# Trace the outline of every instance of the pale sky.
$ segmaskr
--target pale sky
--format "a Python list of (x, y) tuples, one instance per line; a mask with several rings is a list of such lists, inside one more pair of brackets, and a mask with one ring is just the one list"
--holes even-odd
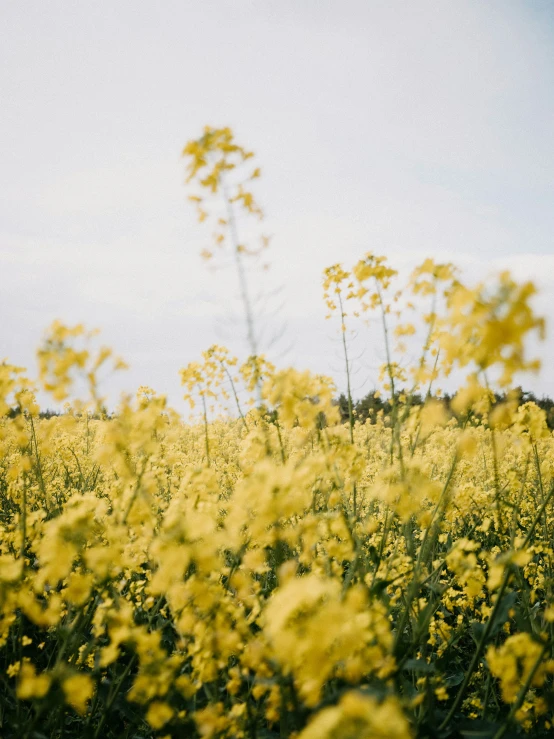
[[(427, 1), (397, 0), (213, 0), (85, 2), (4, 2), (0, 4), (0, 139), (2, 143), (0, 178), (1, 357), (35, 370), (34, 351), (46, 326), (55, 318), (102, 329), (102, 338), (132, 365), (126, 376), (105, 383), (109, 394), (147, 384), (164, 393), (180, 408), (178, 371), (212, 343), (227, 343), (235, 353), (244, 352), (242, 324), (225, 325), (237, 287), (233, 271), (211, 272), (198, 255), (208, 240), (187, 200), (181, 149), (187, 140), (198, 137), (204, 125), (233, 126), (238, 142), (255, 151), (264, 174), (255, 189), (268, 217), (263, 229), (272, 235), (270, 284), (282, 288), (288, 352), (279, 361), (333, 376), (343, 385), (337, 342), (321, 299), (321, 271), (338, 260), (349, 266), (369, 250), (388, 255), (393, 264), (406, 270), (427, 256), (460, 264), (471, 279), (509, 268), (520, 279), (534, 279), (541, 292), (534, 305), (549, 318), (549, 340), (539, 349), (546, 368), (540, 377), (522, 381), (525, 387), (554, 396), (554, 247), (554, 2), (550, 0)], [(357, 396), (372, 389), (381, 355), (369, 333), (356, 377)]]

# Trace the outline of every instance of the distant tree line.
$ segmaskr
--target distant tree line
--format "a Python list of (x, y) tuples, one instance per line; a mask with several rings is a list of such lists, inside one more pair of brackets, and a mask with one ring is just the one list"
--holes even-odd
[[(377, 390), (373, 390), (361, 399), (353, 402), (353, 414), (355, 420), (364, 423), (369, 420), (370, 423), (375, 423), (380, 412), (384, 417), (392, 412), (392, 400), (389, 396), (383, 398)], [(528, 402), (532, 402), (545, 411), (547, 424), (550, 430), (554, 430), (554, 400), (547, 396), (538, 397), (532, 392), (517, 388), (518, 398), (518, 405)], [(348, 400), (347, 396), (343, 393), (335, 400), (340, 412), (341, 422), (345, 423), (349, 421)], [(63, 415), (63, 411), (48, 408), (39, 412), (39, 418), (46, 419)], [(419, 392), (411, 395), (410, 402), (411, 406), (415, 407), (423, 405), (426, 399)], [(449, 411), (453, 395), (446, 393), (439, 396), (430, 396), (434, 399), (442, 401)], [(110, 418), (114, 416), (104, 407), (100, 414), (93, 414), (93, 418)], [(507, 393), (500, 394), (495, 392), (495, 399), (498, 404), (508, 399)], [(12, 408), (5, 415), (10, 418), (17, 416), (21, 412), (19, 408)], [(409, 392), (401, 389), (398, 393), (399, 398), (408, 396)]]
[[(49, 408), (39, 411), (38, 416), (41, 419), (49, 419), (53, 417), (64, 416), (64, 411)], [(94, 413), (89, 417), (97, 420), (100, 419), (110, 418), (114, 415), (109, 412), (107, 408), (103, 407), (99, 413)], [(21, 414), (21, 409), (17, 407), (15, 408), (10, 408), (5, 415), (9, 418), (15, 418)]]
[[(384, 417), (392, 412), (392, 399), (388, 397), (382, 397), (378, 391), (374, 390), (361, 399), (353, 403), (353, 412), (354, 418), (362, 423), (366, 421), (374, 424), (380, 411)], [(532, 402), (545, 411), (547, 423), (550, 430), (554, 430), (554, 400), (547, 396), (538, 399), (534, 393), (517, 388), (518, 397), (518, 406), (527, 402)], [(346, 423), (349, 419), (348, 400), (347, 396), (343, 393), (335, 401), (339, 408), (342, 423)], [(426, 399), (420, 393), (411, 394), (410, 402), (413, 407), (423, 405)], [(434, 399), (442, 401), (449, 411), (453, 396), (446, 393), (439, 396), (430, 396)], [(508, 399), (507, 393), (495, 393), (495, 399), (498, 404)], [(409, 392), (401, 389), (398, 393), (398, 397), (408, 396)]]

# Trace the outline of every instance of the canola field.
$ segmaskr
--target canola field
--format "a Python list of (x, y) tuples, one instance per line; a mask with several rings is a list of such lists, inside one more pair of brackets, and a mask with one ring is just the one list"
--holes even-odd
[[(295, 369), (277, 369), (257, 351), (242, 362), (217, 345), (180, 372), (185, 395), (199, 412), (198, 421), (185, 423), (153, 389), (142, 387), (109, 415), (103, 413), (100, 376), (122, 363), (81, 327), (54, 323), (39, 350), (39, 387), (67, 405), (63, 414), (45, 419), (35, 400), (36, 385), (6, 360), (0, 372), (0, 736), (36, 738), (102, 737), (294, 737), (298, 739), (551, 736), (554, 729), (554, 443), (543, 410), (508, 393), (500, 403), (492, 390), (512, 386), (515, 374), (538, 367), (524, 352), (528, 333), (543, 330), (531, 307), (533, 288), (502, 274), (496, 284), (465, 286), (452, 267), (426, 260), (400, 292), (395, 289), (396, 273), (383, 258), (368, 254), (349, 271), (336, 264), (324, 272), (324, 295), (331, 317), (344, 338), (351, 322), (373, 316), (384, 328), (383, 392), (390, 398), (391, 411), (360, 423), (353, 415), (347, 340), (343, 344), (348, 382), (348, 423), (341, 424), (332, 380)], [(208, 132), (188, 149), (199, 170), (208, 165), (210, 153), (237, 154), (229, 134)], [(464, 376), (456, 396), (446, 404), (434, 388), (453, 368)], [(405, 343), (421, 333), (421, 355), (407, 367)], [(226, 196), (227, 205), (255, 208), (244, 188), (239, 199)], [(252, 311), (244, 292), (248, 333), (255, 338)], [(217, 194), (221, 171), (203, 185)], [(84, 389), (81, 403), (74, 398), (76, 376)], [(219, 403), (231, 404), (233, 412), (223, 416)]]

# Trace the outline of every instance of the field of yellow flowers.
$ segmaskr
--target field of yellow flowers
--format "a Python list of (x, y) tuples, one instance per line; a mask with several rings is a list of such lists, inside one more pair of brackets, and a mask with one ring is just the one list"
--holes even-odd
[[(180, 372), (186, 397), (200, 412), (198, 422), (186, 423), (149, 387), (123, 399), (114, 415), (103, 415), (99, 379), (104, 369), (123, 365), (108, 349), (94, 349), (94, 338), (81, 326), (52, 325), (38, 353), (40, 387), (60, 402), (70, 398), (78, 375), (86, 398), (68, 403), (62, 416), (39, 417), (34, 385), (21, 369), (3, 362), (0, 374), (0, 736), (32, 739), (129, 737), (362, 738), (551, 736), (554, 729), (554, 443), (542, 410), (532, 403), (496, 402), (493, 388), (509, 388), (516, 373), (537, 368), (524, 351), (528, 333), (543, 330), (530, 305), (534, 288), (501, 274), (497, 285), (465, 286), (452, 266), (425, 261), (402, 290), (395, 290), (396, 273), (383, 258), (368, 254), (349, 270), (334, 264), (324, 274), (325, 302), (343, 338), (350, 322), (375, 316), (384, 329), (383, 386), (393, 409), (360, 424), (352, 411), (347, 340), (343, 342), (348, 387), (349, 423), (340, 424), (332, 380), (295, 369), (278, 370), (256, 350), (255, 321), (241, 260), (249, 254), (236, 240), (234, 248), (252, 353), (243, 363), (217, 345)], [(201, 186), (217, 195), (231, 154), (248, 161), (250, 154), (236, 148), (229, 131), (210, 130), (186, 148), (192, 179), (201, 170)], [(223, 194), (229, 210), (220, 227), (236, 231), (237, 206), (257, 216), (257, 206), (243, 184)], [(447, 407), (431, 389), (452, 368), (464, 375), (459, 391)], [(403, 342), (422, 336), (419, 358), (407, 367)], [(230, 402), (236, 410), (224, 418), (215, 406)], [(427, 402), (416, 405), (412, 398), (423, 389)], [(203, 197), (194, 196), (205, 219)]]

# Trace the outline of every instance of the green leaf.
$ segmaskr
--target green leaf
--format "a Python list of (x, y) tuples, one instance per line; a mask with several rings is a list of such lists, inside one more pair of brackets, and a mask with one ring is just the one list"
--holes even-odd
[(385, 580), (381, 579), (377, 579), (372, 585), (370, 591), (372, 595), (376, 596), (380, 596), (386, 589), (390, 584), (394, 582), (394, 579)]
[(456, 686), (462, 683), (464, 676), (464, 672), (457, 672), (444, 678), (444, 682), (447, 686), (452, 687)]
[(418, 673), (423, 673), (428, 674), (437, 672), (435, 666), (424, 661), (424, 660), (411, 658), (407, 660), (404, 664), (402, 669), (409, 671), (414, 671)]

